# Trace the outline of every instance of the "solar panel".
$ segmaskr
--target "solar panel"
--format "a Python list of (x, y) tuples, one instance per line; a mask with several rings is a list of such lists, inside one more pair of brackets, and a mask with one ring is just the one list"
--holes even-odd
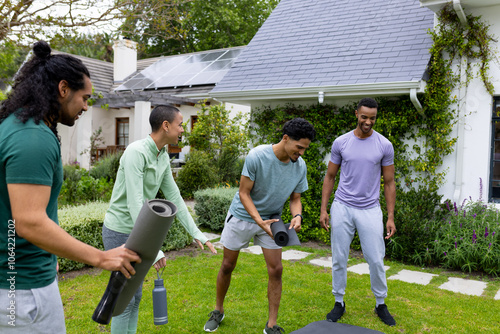
[(215, 50), (191, 54), (175, 56), (169, 56), (159, 60), (132, 77), (114, 90), (116, 91), (158, 89), (163, 88), (213, 84), (218, 83), (229, 70), (243, 48), (220, 50)]

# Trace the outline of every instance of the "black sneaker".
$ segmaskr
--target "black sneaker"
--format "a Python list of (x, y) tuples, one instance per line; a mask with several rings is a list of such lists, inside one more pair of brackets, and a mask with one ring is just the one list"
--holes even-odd
[(272, 327), (268, 327), (268, 323), (267, 322), (265, 328), (263, 332), (265, 334), (284, 334), (285, 332), (283, 328), (278, 326), (279, 325), (275, 325)]
[(342, 304), (338, 302), (336, 302), (333, 309), (328, 313), (326, 317), (328, 321), (333, 322), (337, 322), (342, 316), (345, 312), (345, 301), (342, 306)]
[(380, 304), (379, 306), (375, 308), (375, 312), (378, 316), (386, 325), (391, 326), (395, 326), (396, 324), (396, 322), (392, 316), (389, 312), (387, 306), (384, 304)]

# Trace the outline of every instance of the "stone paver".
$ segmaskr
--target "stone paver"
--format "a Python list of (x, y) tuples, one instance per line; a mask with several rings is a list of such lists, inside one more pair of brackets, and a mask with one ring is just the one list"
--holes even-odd
[(212, 241), (211, 240), (219, 239), (221, 236), (217, 234), (205, 232), (202, 233), (208, 238), (208, 240)]
[(223, 249), (223, 244), (219, 241), (214, 243), (213, 244), (214, 247), (219, 249)]
[(388, 279), (404, 281), (404, 282), (413, 283), (424, 285), (425, 285), (429, 284), (433, 277), (437, 276), (439, 275), (409, 270), (402, 270), (397, 274), (389, 277)]
[(309, 261), (311, 264), (319, 266), (327, 267), (331, 268), (332, 266), (332, 257), (319, 257), (321, 258), (314, 259)]
[(440, 286), (438, 287), (441, 289), (447, 290), (464, 294), (471, 295), (480, 296), (483, 292), (487, 285), (487, 283), (480, 281), (470, 280), (459, 278), (449, 277), (448, 281)]
[(242, 249), (241, 251), (244, 252), (254, 254), (263, 254), (262, 250), (263, 249), (259, 246), (254, 245), (247, 248)]
[[(369, 267), (368, 263), (359, 263), (361, 264), (354, 265), (350, 267), (347, 268), (347, 271), (350, 271), (359, 274), (369, 274)], [(384, 266), (385, 270), (387, 270), (391, 267), (387, 266)]]
[(310, 253), (297, 250), (287, 250), (282, 253), (282, 259), (287, 260), (300, 260), (312, 254)]
[[(487, 286), (486, 282), (450, 277), (447, 282), (438, 287), (441, 289), (468, 295), (481, 296)], [(439, 275), (409, 270), (401, 270), (400, 272), (387, 278), (391, 280), (399, 280), (404, 282), (425, 285), (429, 284), (433, 277)], [(300, 260), (310, 255), (311, 253), (295, 250), (287, 250), (283, 252), (283, 260)], [(332, 257), (320, 257), (309, 261), (310, 264), (331, 268), (332, 266)], [(369, 274), (369, 267), (367, 263), (361, 263), (347, 268), (348, 271), (360, 274)], [(241, 251), (253, 254), (262, 254), (262, 248), (254, 245)], [(210, 241), (220, 238), (220, 235), (209, 233), (204, 233)], [(224, 245), (219, 241), (213, 243), (214, 247), (222, 249)], [(495, 295), (494, 300), (500, 300), (500, 289)], [(389, 270), (390, 266), (384, 266), (385, 270)]]

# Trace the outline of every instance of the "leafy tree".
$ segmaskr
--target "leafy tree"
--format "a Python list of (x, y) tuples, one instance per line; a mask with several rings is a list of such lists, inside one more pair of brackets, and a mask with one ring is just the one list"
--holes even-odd
[[(122, 34), (138, 42), (141, 47), (140, 56), (153, 56), (178, 54), (244, 45), (248, 44), (263, 23), (279, 2), (279, 0), (241, 0), (235, 1), (213, 0), (171, 0), (166, 5), (164, 0), (149, 0), (150, 6), (160, 9), (151, 16), (151, 11), (146, 12), (141, 16), (130, 16), (121, 28)], [(158, 3), (165, 3), (163, 7), (159, 8)]]
[(25, 48), (21, 46), (17, 46), (14, 42), (8, 41), (0, 42), (0, 89), (4, 89), (3, 85), (9, 85), (18, 68), (20, 67), (26, 56), (28, 52), (28, 48)]
[(83, 34), (75, 33), (70, 31), (67, 33), (58, 33), (48, 42), (54, 50), (101, 60), (109, 62), (113, 62), (113, 41), (119, 37), (109, 33), (87, 34), (81, 33)]

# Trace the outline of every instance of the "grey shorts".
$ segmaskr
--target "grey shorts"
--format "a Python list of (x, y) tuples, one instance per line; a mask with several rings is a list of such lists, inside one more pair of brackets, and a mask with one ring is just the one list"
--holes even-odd
[(221, 242), (226, 248), (234, 251), (238, 251), (249, 246), (249, 242), (253, 237), (254, 244), (266, 249), (281, 249), (282, 247), (278, 246), (272, 238), (259, 226), (255, 223), (242, 220), (235, 217), (228, 213), (226, 217), (224, 228), (221, 235)]
[(28, 333), (32, 334), (53, 333), (62, 334), (66, 333), (64, 312), (61, 297), (59, 291), (57, 280), (45, 287), (25, 290), (15, 290), (14, 292), (4, 289), (0, 289), (0, 333), (17, 333), (24, 334)]

